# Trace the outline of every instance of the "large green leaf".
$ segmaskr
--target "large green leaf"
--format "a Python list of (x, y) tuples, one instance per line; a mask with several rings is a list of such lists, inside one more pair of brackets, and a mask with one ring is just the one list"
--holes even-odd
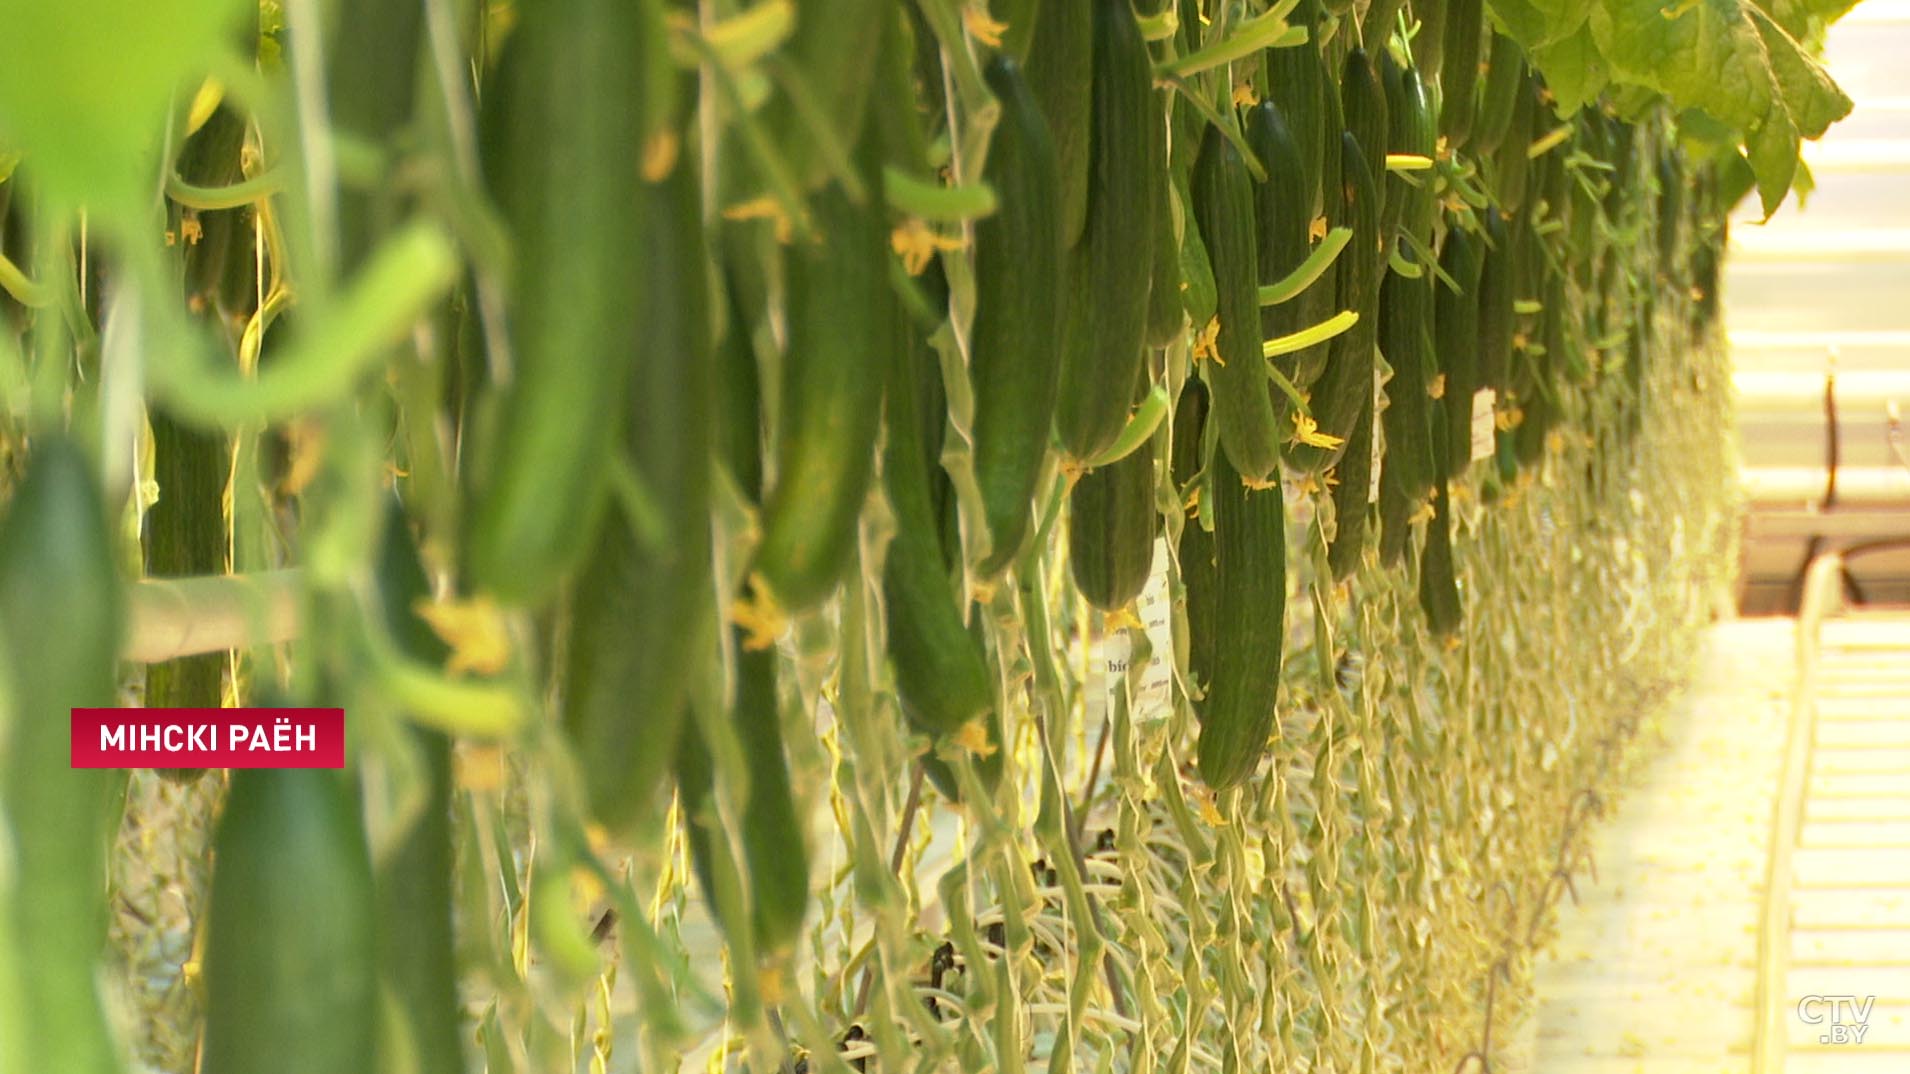
[(235, 0), (0, 0), (0, 141), (25, 155), (49, 194), (70, 205), (87, 204), (103, 215), (123, 220), (152, 189), (152, 150), (159, 143), (169, 100), (185, 79), (204, 73), (247, 3)]
[(1565, 38), (1531, 51), (1533, 60), (1545, 77), (1547, 86), (1553, 94), (1558, 112), (1568, 115), (1597, 97), (1610, 82), (1610, 70), (1598, 48), (1588, 23), (1581, 23), (1575, 32)]

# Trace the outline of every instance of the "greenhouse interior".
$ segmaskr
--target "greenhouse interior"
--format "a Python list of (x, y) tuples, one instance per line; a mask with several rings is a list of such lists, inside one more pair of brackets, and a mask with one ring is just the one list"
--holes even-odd
[(1026, 1074), (1899, 1074), (1910, 1069), (1910, 158), (1910, 0), (7, 0), (0, 0), (0, 1074)]

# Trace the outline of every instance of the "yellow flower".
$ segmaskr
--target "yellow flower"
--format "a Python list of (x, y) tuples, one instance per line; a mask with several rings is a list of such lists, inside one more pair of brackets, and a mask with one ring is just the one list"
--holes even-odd
[(1408, 520), (1409, 525), (1424, 521), (1428, 521), (1435, 517), (1436, 511), (1430, 499), (1419, 504)]
[(1188, 496), (1183, 506), (1188, 516), (1192, 517), (1197, 515), (1199, 510), (1200, 496), (1200, 489), (1196, 486)]
[(1499, 431), (1510, 431), (1519, 427), (1523, 419), (1523, 411), (1515, 406), (1500, 410), (1495, 416), (1495, 425)]
[(1301, 444), (1330, 450), (1338, 447), (1344, 443), (1344, 438), (1319, 432), (1316, 420), (1310, 414), (1298, 413), (1295, 419), (1295, 428), (1291, 441), (1296, 444)]
[(1228, 823), (1227, 819), (1220, 813), (1215, 802), (1212, 792), (1204, 788), (1195, 788), (1194, 793), (1198, 810), (1202, 820), (1214, 827), (1225, 827)]
[(997, 752), (997, 746), (990, 742), (987, 727), (984, 720), (979, 717), (963, 725), (950, 739), (953, 744), (981, 759), (985, 759)]
[(1219, 355), (1217, 347), (1217, 338), (1221, 327), (1216, 314), (1196, 335), (1193, 352), (1193, 360), (1197, 361), (1210, 358), (1218, 365), (1225, 365), (1224, 359)]
[(1144, 625), (1129, 606), (1103, 616), (1103, 624), (1104, 632), (1111, 633), (1116, 630), (1130, 628), (1143, 629)]
[(744, 630), (743, 648), (750, 651), (762, 651), (771, 648), (787, 626), (787, 617), (774, 599), (760, 575), (752, 575), (746, 595), (733, 601), (729, 610), (730, 621)]
[(445, 665), (452, 674), (471, 671), (481, 674), (493, 674), (503, 669), (509, 661), (511, 646), (505, 619), (489, 596), (481, 595), (467, 600), (450, 600), (439, 602), (421, 597), (413, 606), (414, 610), (451, 649)]
[(1002, 34), (1008, 27), (1006, 23), (993, 19), (984, 4), (972, 4), (963, 9), (963, 21), (968, 33), (977, 40), (991, 47), (1000, 47), (1002, 43)]
[(1323, 240), (1330, 230), (1326, 215), (1321, 215), (1314, 218), (1309, 224), (1309, 242), (1317, 242)]
[(960, 239), (938, 234), (919, 218), (911, 218), (892, 230), (891, 239), (892, 250), (902, 259), (905, 268), (911, 276), (921, 275), (937, 252), (960, 250), (963, 244)]
[(1436, 401), (1444, 398), (1446, 387), (1446, 376), (1443, 372), (1438, 374), (1429, 382), (1428, 389), (1429, 396)]
[(1242, 81), (1234, 86), (1232, 97), (1233, 102), (1236, 106), (1245, 108), (1256, 106), (1259, 102), (1259, 96), (1251, 83)]

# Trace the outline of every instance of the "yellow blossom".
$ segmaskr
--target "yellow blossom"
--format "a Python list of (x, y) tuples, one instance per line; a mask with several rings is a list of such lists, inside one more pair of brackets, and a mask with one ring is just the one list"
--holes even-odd
[(1298, 413), (1295, 419), (1295, 427), (1291, 442), (1329, 450), (1340, 447), (1344, 442), (1344, 438), (1320, 432), (1316, 421), (1310, 414)]
[(1217, 339), (1220, 329), (1220, 323), (1216, 314), (1196, 335), (1193, 351), (1193, 360), (1197, 361), (1210, 358), (1218, 365), (1225, 365), (1225, 361), (1218, 352)]
[(785, 244), (790, 243), (793, 233), (793, 223), (779, 201), (767, 195), (729, 206), (722, 211), (723, 218), (732, 221), (768, 220), (773, 223), (777, 242)]
[(1234, 86), (1232, 97), (1233, 102), (1236, 106), (1246, 108), (1256, 106), (1259, 102), (1259, 96), (1251, 83), (1242, 81)]
[(414, 610), (451, 649), (445, 665), (453, 674), (470, 671), (482, 674), (495, 674), (507, 665), (512, 650), (505, 618), (489, 596), (481, 595), (465, 600), (435, 601), (421, 597), (413, 606)]
[(1310, 220), (1308, 233), (1310, 242), (1316, 242), (1324, 240), (1329, 231), (1329, 225), (1327, 217), (1323, 214)]
[(730, 621), (744, 630), (743, 648), (750, 651), (762, 651), (771, 648), (787, 626), (787, 617), (774, 599), (760, 575), (752, 575), (746, 595), (733, 601), (729, 610)]
[(1103, 624), (1104, 632), (1111, 633), (1117, 630), (1129, 628), (1144, 629), (1144, 625), (1136, 615), (1130, 605), (1103, 616)]
[(991, 47), (1000, 47), (1002, 43), (1002, 35), (1008, 27), (1006, 23), (993, 19), (984, 4), (971, 4), (963, 9), (963, 21), (968, 33), (977, 40)]
[(1428, 386), (1428, 395), (1436, 401), (1444, 398), (1446, 387), (1446, 376), (1443, 372), (1433, 377)]
[(902, 260), (906, 271), (912, 276), (921, 275), (937, 252), (959, 250), (963, 245), (960, 239), (939, 234), (918, 218), (911, 218), (894, 228), (891, 235), (891, 248)]
[(985, 759), (997, 752), (998, 747), (989, 741), (988, 729), (983, 719), (977, 718), (964, 724), (950, 739), (952, 743), (979, 759)]

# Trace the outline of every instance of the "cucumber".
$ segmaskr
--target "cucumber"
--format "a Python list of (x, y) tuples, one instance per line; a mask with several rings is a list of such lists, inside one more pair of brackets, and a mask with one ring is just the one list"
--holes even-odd
[(1317, 42), (1318, 24), (1317, 3), (1301, 5), (1292, 21), (1309, 29), (1309, 41), (1299, 46), (1271, 48), (1264, 52), (1267, 98), (1284, 122), (1296, 151), (1297, 160), (1292, 173), (1268, 174), (1291, 197), (1298, 197), (1310, 221), (1319, 210), (1324, 159), (1330, 147), (1327, 135), (1330, 116), (1326, 99), (1335, 91), (1326, 71)]
[(374, 1068), (376, 1013), (374, 890), (366, 839), (354, 796), (341, 773), (318, 769), (235, 770), (213, 842), (214, 868), (205, 925), (205, 1025), (199, 1069), (206, 1074), (247, 1074), (267, 1070), (289, 1074), (361, 1074)]
[[(1362, 408), (1370, 408), (1373, 393), (1374, 353), (1377, 346), (1379, 279), (1386, 262), (1378, 226), (1378, 197), (1373, 177), (1354, 135), (1349, 131), (1342, 135), (1340, 166), (1342, 184), (1331, 223), (1352, 229), (1353, 237), (1341, 254), (1336, 281), (1339, 307), (1359, 314), (1357, 323), (1331, 341), (1328, 361), (1310, 392), (1309, 407), (1320, 432), (1343, 440), (1351, 435)], [(1291, 465), (1306, 472), (1320, 472), (1339, 459), (1345, 443), (1336, 449), (1296, 445), (1287, 452)]]
[[(1389, 147), (1391, 151), (1433, 158), (1437, 152), (1436, 110), (1417, 69), (1408, 67), (1398, 71), (1396, 79), (1389, 79)], [(1437, 200), (1434, 187), (1437, 170), (1388, 174), (1388, 208), (1396, 204), (1400, 226), (1422, 250), (1431, 250), (1432, 230), (1437, 216)]]
[(1513, 340), (1516, 329), (1514, 281), (1514, 238), (1505, 225), (1505, 218), (1497, 209), (1489, 207), (1482, 212), (1484, 248), (1480, 252), (1481, 267), (1478, 290), (1479, 385), (1503, 393), (1507, 387)]
[[(1217, 598), (1213, 531), (1203, 528), (1197, 512), (1186, 514), (1176, 545), (1175, 559), (1184, 599), (1174, 602), (1186, 617), (1187, 653), (1186, 673), (1204, 689), (1212, 680), (1216, 630), (1210, 613)], [(1208, 408), (1207, 388), (1200, 381), (1191, 379), (1182, 388), (1173, 417), (1170, 468), (1178, 501), (1184, 504), (1196, 492), (1206, 462), (1202, 452)]]
[[(801, 106), (787, 89), (777, 93), (766, 106), (762, 129), (778, 135), (777, 146), (799, 182), (810, 189), (826, 183), (829, 175), (827, 158), (820, 152), (805, 113), (809, 108), (819, 112), (818, 117), (845, 147), (857, 145), (872, 112), (869, 104), (879, 63), (865, 61), (887, 46), (883, 39), (893, 7), (887, 0), (833, 0), (826, 4), (805, 3), (794, 6), (795, 25), (790, 36), (777, 51), (803, 85), (808, 100)], [(662, 0), (641, 0), (645, 5)]]
[(1063, 249), (1071, 249), (1080, 240), (1087, 220), (1094, 106), (1094, 12), (1091, 0), (1040, 3), (1026, 69), (1027, 83), (1045, 118), (1055, 156), (1060, 193), (1059, 225)]
[(18, 1021), (23, 1037), (11, 1042), (26, 1070), (81, 1074), (113, 1074), (122, 1068), (98, 987), (107, 938), (107, 860), (117, 816), (112, 802), (124, 785), (124, 772), (71, 768), (69, 709), (115, 705), (115, 667), (124, 612), (114, 562), (114, 535), (87, 461), (77, 445), (50, 433), (37, 438), (0, 525), (0, 640), (9, 677), (9, 735), (0, 762), (5, 764), (0, 800), (11, 835), (11, 911), (3, 926), (25, 988)]
[(1285, 515), (1283, 492), (1278, 483), (1263, 489), (1249, 488), (1224, 451), (1215, 451), (1207, 491), (1213, 498), (1214, 590), (1210, 604), (1189, 608), (1189, 618), (1208, 617), (1213, 633), (1212, 677), (1195, 709), (1200, 722), (1196, 765), (1202, 779), (1214, 790), (1235, 786), (1251, 775), (1268, 746), (1277, 711), (1286, 596)]
[[(424, 38), (424, 11), (421, 5), (373, 0), (341, 0), (330, 12), (326, 23), (332, 30), (324, 44), (326, 117), (334, 131), (382, 150), (411, 118)], [(393, 183), (342, 184), (337, 188), (338, 268), (351, 273), (374, 251), (387, 219)]]
[(1440, 638), (1453, 634), (1463, 622), (1463, 611), (1454, 571), (1448, 481), (1442, 474), (1435, 483), (1434, 514), (1427, 527), (1426, 541), (1420, 564), (1418, 599), (1433, 634)]
[(1433, 324), (1435, 342), (1434, 356), (1444, 380), (1442, 403), (1446, 435), (1443, 474), (1455, 480), (1465, 473), (1470, 463), (1472, 397), (1480, 386), (1481, 348), (1480, 317), (1481, 252), (1476, 239), (1457, 225), (1448, 228), (1440, 256), (1441, 269), (1458, 287), (1436, 282)]
[(974, 225), (976, 303), (970, 348), (974, 403), (974, 464), (991, 539), (991, 550), (977, 572), (989, 579), (1006, 569), (1027, 542), (1035, 488), (1046, 459), (1059, 375), (1059, 271), (1061, 258), (1055, 155), (1041, 116), (1012, 58), (999, 54), (988, 63), (985, 76), (1003, 111), (989, 146), (984, 178), (996, 191), (999, 210)]
[(1457, 151), (1468, 144), (1477, 114), (1477, 87), (1481, 80), (1481, 47), (1483, 39), (1483, 0), (1445, 0), (1447, 8), (1444, 44), (1445, 61), (1438, 74), (1443, 91), (1439, 130), (1449, 149)]
[(1063, 339), (1063, 365), (1056, 423), (1064, 451), (1077, 462), (1092, 459), (1113, 443), (1128, 417), (1131, 388), (1141, 367), (1155, 232), (1152, 215), (1161, 196), (1157, 188), (1164, 132), (1155, 107), (1151, 61), (1127, 0), (1089, 0), (1093, 10), (1092, 114), (1087, 217), (1083, 234), (1070, 259), (1071, 299)]
[[(1436, 82), (1441, 79), (1444, 67), (1449, 21), (1454, 16), (1452, 0), (1413, 0), (1411, 14), (1420, 24), (1413, 38), (1412, 57), (1413, 64), (1427, 80)], [(1462, 84), (1470, 86), (1470, 73), (1464, 73)]]
[[(809, 889), (807, 842), (790, 786), (777, 697), (777, 655), (774, 650), (752, 651), (742, 646), (739, 632), (735, 670), (735, 692), (728, 714), (745, 755), (748, 783), (740, 804), (743, 876), (753, 947), (759, 959), (781, 960), (799, 940), (807, 906)], [(733, 853), (715, 808), (713, 763), (702, 735), (693, 730), (683, 735), (677, 745), (676, 771), (680, 811), (685, 818), (692, 863), (714, 919), (724, 921), (716, 910), (715, 855)]]
[(872, 475), (885, 363), (884, 348), (893, 337), (894, 298), (889, 277), (888, 232), (872, 138), (859, 151), (866, 204), (856, 204), (840, 184), (832, 184), (810, 200), (810, 209), (820, 240), (788, 250), (785, 265), (788, 342), (783, 356), (775, 473), (764, 510), (762, 540), (754, 567), (779, 605), (788, 612), (808, 610), (831, 594), (851, 560), (859, 517)]
[(475, 443), (464, 550), (468, 582), (507, 601), (535, 605), (553, 594), (585, 555), (606, 501), (605, 459), (615, 448), (616, 420), (644, 328), (633, 294), (605, 282), (628, 278), (630, 257), (651, 242), (641, 205), (630, 189), (642, 166), (641, 135), (631, 118), (644, 112), (645, 76), (640, 64), (653, 30), (640, 5), (619, 0), (555, 0), (524, 11), (485, 94), (486, 177), (503, 210), (515, 253), (511, 293), (512, 380), (499, 385), (495, 425)]
[(1193, 325), (1204, 326), (1215, 317), (1218, 305), (1214, 278), (1209, 256), (1192, 213), (1191, 187), (1185, 178), (1176, 176), (1172, 185), (1183, 211), (1184, 227), (1178, 258), (1178, 266), (1185, 285), (1179, 297), (1187, 318)]
[(1373, 459), (1374, 413), (1372, 393), (1369, 389), (1366, 403), (1361, 407), (1343, 453), (1331, 472), (1336, 482), (1332, 487), (1335, 527), (1328, 551), (1329, 570), (1336, 581), (1349, 577), (1358, 566), (1365, 547), (1371, 509), (1369, 501)]
[[(1439, 463), (1431, 436), (1430, 355), (1434, 277), (1429, 267), (1424, 267), (1416, 280), (1388, 271), (1382, 290), (1380, 305), (1381, 331), (1380, 348), (1394, 372), (1383, 388), (1388, 402), (1381, 416), (1385, 442), (1381, 486), (1391, 481), (1405, 497), (1416, 502), (1426, 497)], [(1408, 262), (1417, 262), (1417, 256), (1405, 250), (1399, 255)]]
[[(1172, 186), (1164, 172), (1157, 189), (1160, 200), (1156, 206), (1152, 272), (1149, 290), (1147, 319), (1144, 340), (1149, 347), (1162, 348), (1172, 345), (1188, 328), (1182, 293), (1181, 249), (1175, 234), (1176, 209), (1172, 197)], [(1186, 230), (1195, 230), (1190, 222)]]
[(713, 364), (706, 252), (696, 171), (685, 162), (660, 184), (637, 183), (629, 197), (650, 222), (650, 242), (625, 263), (624, 277), (636, 283), (629, 299), (647, 329), (629, 356), (632, 375), (625, 399), (620, 444), (651, 497), (665, 536), (660, 542), (642, 532), (621, 502), (603, 516), (590, 555), (572, 590), (570, 631), (563, 670), (564, 702), (561, 723), (576, 752), (589, 811), (614, 832), (654, 819), (691, 684), (707, 665), (714, 635), (712, 542), (709, 487)]
[(1492, 159), (1491, 187), (1500, 205), (1508, 213), (1518, 212), (1527, 202), (1530, 166), (1528, 152), (1531, 144), (1535, 115), (1539, 109), (1536, 82), (1528, 75), (1523, 79), (1516, 95), (1510, 124)]
[(1467, 144), (1475, 157), (1484, 160), (1495, 154), (1510, 129), (1525, 79), (1525, 57), (1518, 44), (1509, 36), (1495, 30), (1489, 31), (1491, 42), (1488, 65), (1482, 84), (1471, 136)]
[(936, 357), (912, 324), (890, 336), (895, 341), (888, 364), (887, 429), (883, 460), (884, 481), (897, 529), (887, 549), (882, 578), (889, 648), (905, 717), (915, 730), (937, 737), (952, 734), (993, 707), (993, 684), (983, 651), (968, 632), (941, 537), (942, 529), (932, 494), (932, 479), (940, 469), (926, 442), (940, 431), (942, 415), (922, 412), (923, 382), (940, 376)]
[[(1340, 82), (1340, 97), (1345, 129), (1356, 141), (1368, 174), (1379, 196), (1385, 196), (1385, 160), (1390, 144), (1388, 97), (1379, 72), (1363, 48), (1354, 47), (1345, 57)], [(1376, 221), (1384, 221), (1387, 217), (1383, 204), (1376, 202)], [(1390, 247), (1392, 234), (1389, 229), (1379, 233)], [(1345, 169), (1345, 152), (1341, 149), (1342, 182), (1346, 182)], [(1376, 268), (1372, 284), (1377, 287), (1379, 274)]]
[[(1154, 542), (1161, 524), (1155, 496), (1155, 453), (1151, 437), (1137, 449), (1113, 463), (1094, 468), (1081, 476), (1071, 490), (1069, 505), (1069, 558), (1077, 589), (1090, 605), (1111, 613), (1127, 606), (1143, 592), (1151, 570)], [(1144, 392), (1148, 384), (1143, 378), (1139, 389)]]
[[(1302, 156), (1278, 105), (1270, 97), (1251, 110), (1247, 122), (1247, 140), (1266, 171), (1269, 180), (1254, 185), (1259, 283), (1263, 285), (1279, 281), (1298, 268), (1310, 252), (1309, 228), (1313, 217), (1311, 197), (1304, 185)], [(1262, 309), (1260, 329), (1263, 336), (1271, 339), (1306, 328), (1306, 303), (1297, 299)], [(1303, 351), (1279, 356), (1273, 360), (1281, 373), (1297, 384), (1307, 379), (1300, 376), (1303, 365), (1316, 373), (1328, 348), (1323, 342)], [(1276, 392), (1278, 411), (1285, 412), (1284, 395)]]
[[(227, 546), (224, 500), (227, 477), (232, 464), (229, 443), (224, 434), (188, 427), (157, 408), (149, 412), (153, 458), (153, 478), (161, 494), (146, 515), (144, 534), (146, 574), (152, 578), (220, 574), (226, 572)], [(216, 708), (222, 706), (226, 653), (214, 652), (148, 665), (143, 703), (149, 707)], [(169, 777), (196, 778), (204, 769), (161, 769)]]
[(1221, 444), (1237, 470), (1252, 482), (1264, 482), (1280, 465), (1280, 437), (1265, 360), (1260, 353), (1259, 274), (1253, 181), (1239, 152), (1218, 128), (1210, 127), (1203, 137), (1193, 176), (1193, 207), (1214, 272), (1219, 324), (1216, 353), (1202, 371), (1210, 387)]
[[(453, 912), (455, 864), (452, 829), (452, 765), (450, 740), (444, 733), (413, 725), (406, 731), (424, 763), (425, 787), (424, 803), (407, 832), (390, 847), (374, 871), (377, 906), (377, 961), (381, 978), (400, 1009), (419, 1074), (458, 1074), (464, 1069)], [(430, 589), (403, 512), (394, 498), (387, 508), (377, 565), (378, 590), (385, 626), (407, 657), (434, 666), (442, 663), (447, 647), (413, 609), (418, 600), (430, 597)]]

